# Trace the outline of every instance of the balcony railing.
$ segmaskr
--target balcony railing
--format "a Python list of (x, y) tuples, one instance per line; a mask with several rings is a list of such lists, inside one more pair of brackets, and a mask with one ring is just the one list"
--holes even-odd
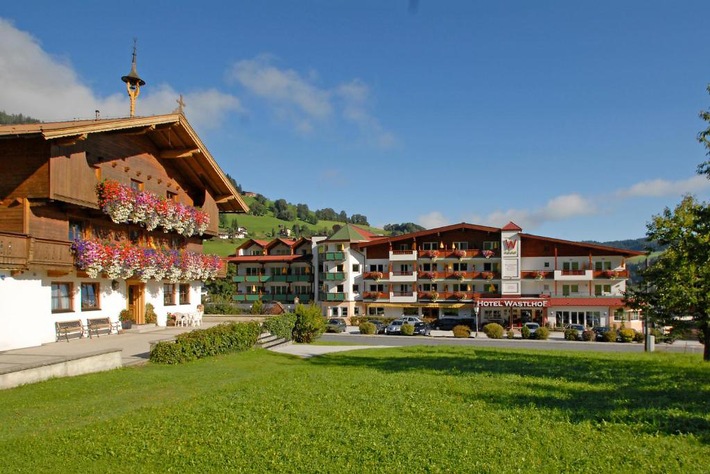
[(240, 283), (244, 282), (247, 283), (261, 283), (265, 282), (272, 281), (272, 275), (237, 275), (233, 277), (233, 282)]
[(345, 293), (325, 293), (321, 292), (319, 295), (319, 299), (322, 301), (345, 301)]
[(11, 269), (21, 269), (26, 268), (30, 265), (35, 265), (72, 268), (74, 264), (74, 257), (71, 251), (71, 243), (67, 241), (61, 241), (31, 237), (23, 235), (3, 232), (0, 236), (0, 268)]
[(329, 272), (325, 273), (320, 273), (319, 276), (321, 281), (341, 281), (345, 279), (346, 277), (344, 272)]
[(345, 253), (341, 251), (337, 251), (339, 252), (326, 252), (323, 254), (325, 262), (326, 261), (341, 261), (345, 259)]

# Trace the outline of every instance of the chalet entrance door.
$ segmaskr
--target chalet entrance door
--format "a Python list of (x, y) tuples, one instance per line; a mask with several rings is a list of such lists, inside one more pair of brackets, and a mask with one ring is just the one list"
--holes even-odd
[(133, 316), (133, 319), (136, 324), (145, 324), (145, 283), (128, 283), (128, 309)]

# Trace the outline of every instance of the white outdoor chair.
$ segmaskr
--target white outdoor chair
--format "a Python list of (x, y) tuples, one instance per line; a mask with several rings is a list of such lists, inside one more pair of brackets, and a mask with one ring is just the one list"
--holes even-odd
[(190, 322), (188, 317), (186, 314), (182, 313), (174, 313), (175, 319), (175, 326), (178, 327), (184, 327), (188, 326)]
[(203, 314), (203, 311), (199, 310), (196, 312), (191, 314), (191, 324), (194, 326), (201, 326)]

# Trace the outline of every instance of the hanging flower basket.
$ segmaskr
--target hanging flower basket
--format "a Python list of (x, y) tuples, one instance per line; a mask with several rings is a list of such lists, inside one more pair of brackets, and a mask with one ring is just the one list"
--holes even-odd
[(458, 258), (460, 259), (466, 256), (466, 251), (457, 249), (458, 250), (454, 250), (453, 255)]
[(489, 258), (493, 256), (494, 255), (494, 251), (490, 250), (483, 250), (482, 252), (484, 257), (487, 258)]

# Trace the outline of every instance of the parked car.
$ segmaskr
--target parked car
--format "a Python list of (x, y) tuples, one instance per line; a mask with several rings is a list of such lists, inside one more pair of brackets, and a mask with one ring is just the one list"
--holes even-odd
[(384, 333), (389, 335), (394, 334), (401, 334), (401, 328), (404, 323), (406, 322), (400, 319), (397, 319), (393, 321), (385, 328)]
[(532, 322), (525, 322), (523, 326), (528, 328), (529, 332), (531, 338), (534, 338), (535, 333), (540, 326), (538, 323)]
[(403, 316), (399, 318), (397, 318), (402, 320), (406, 323), (414, 325), (416, 323), (423, 322), (423, 320), (418, 317), (414, 316)]
[(577, 332), (577, 339), (579, 340), (583, 340), (583, 334), (585, 330), (586, 329), (584, 325), (580, 324), (571, 324), (566, 328), (569, 329), (576, 330)]
[(374, 325), (375, 325), (376, 330), (375, 331), (376, 334), (384, 334), (387, 326), (384, 322), (377, 320), (368, 321)]
[(434, 329), (443, 330), (452, 330), (456, 326), (461, 325), (465, 325), (471, 328), (475, 328), (475, 318), (453, 318), (441, 318), (434, 321), (433, 325)]
[(326, 332), (337, 333), (345, 332), (347, 329), (347, 325), (343, 319), (339, 318), (332, 318), (327, 321), (326, 326)]
[(425, 322), (422, 321), (414, 323), (414, 335), (420, 335), (429, 336), (431, 333), (431, 326)]

